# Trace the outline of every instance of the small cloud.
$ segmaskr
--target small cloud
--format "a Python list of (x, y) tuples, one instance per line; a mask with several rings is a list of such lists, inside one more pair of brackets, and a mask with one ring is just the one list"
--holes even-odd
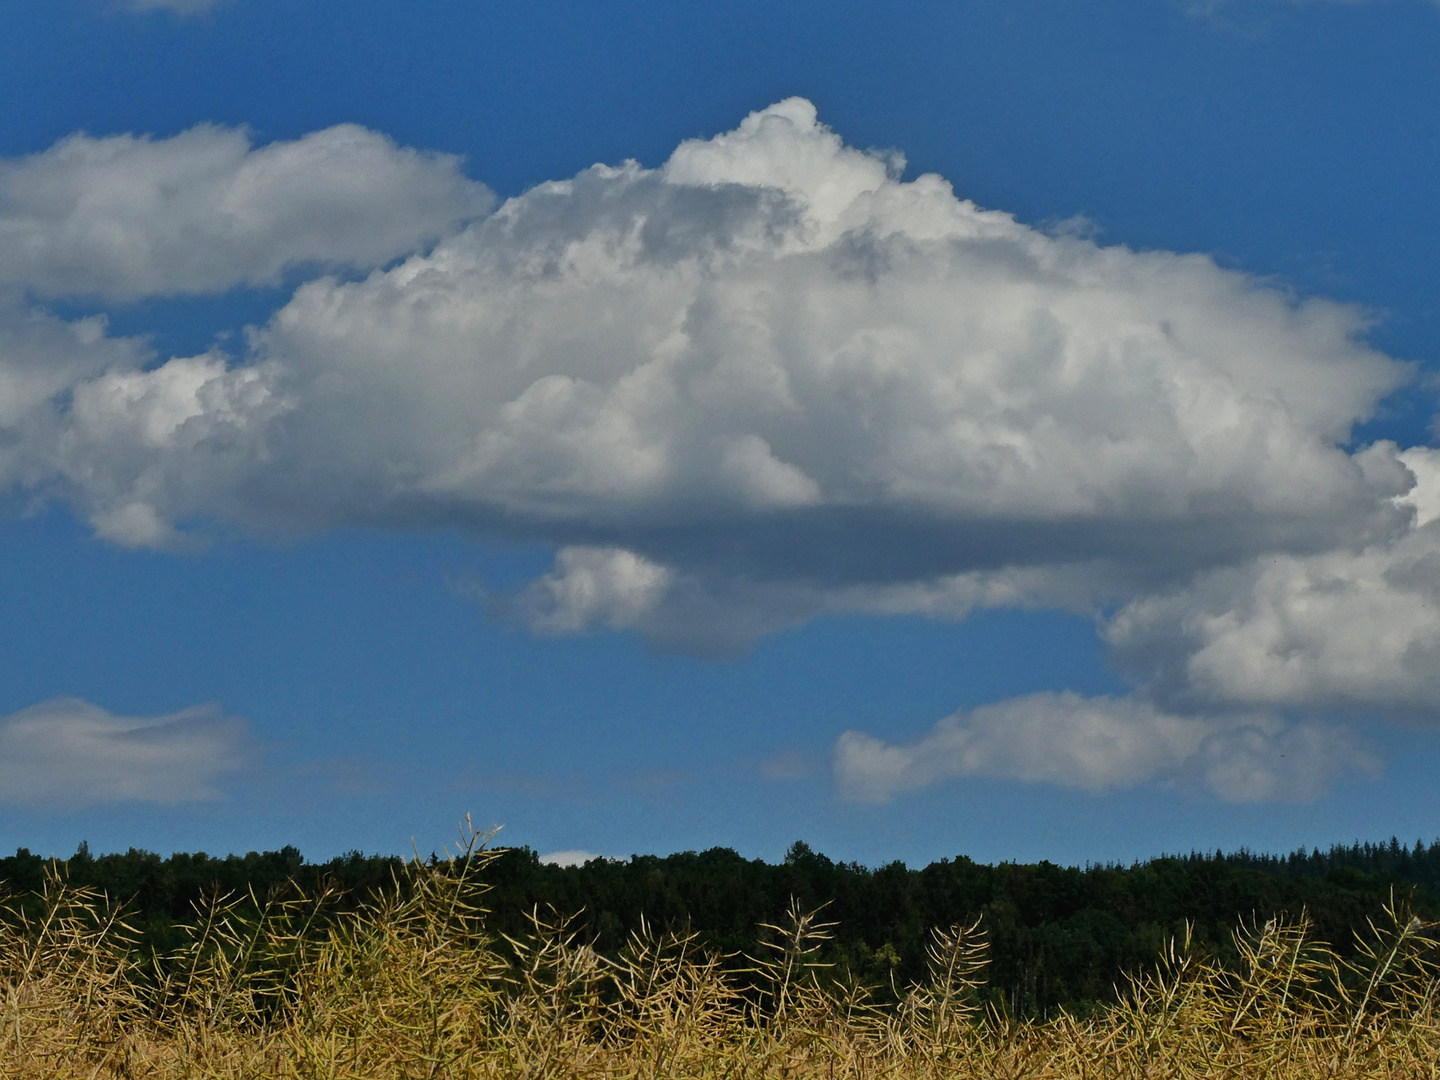
[(217, 705), (201, 705), (156, 718), (120, 717), (77, 698), (58, 698), (29, 707), (0, 720), (0, 802), (13, 805), (48, 806), (71, 810), (100, 803), (139, 802), (171, 804), (219, 799), (218, 779), (242, 767), (252, 752), (246, 721), (223, 715)]
[(566, 547), (557, 554), (555, 569), (528, 585), (512, 605), (513, 614), (534, 633), (546, 635), (574, 634), (597, 624), (615, 630), (636, 628), (664, 595), (671, 577), (669, 570), (630, 552), (618, 548)]
[(587, 863), (605, 857), (599, 854), (577, 849), (570, 849), (557, 851), (539, 856), (540, 864), (563, 867), (571, 867), (582, 866)]
[(617, 775), (613, 781), (616, 788), (632, 791), (653, 802), (665, 806), (680, 806), (684, 800), (679, 792), (694, 779), (687, 773), (663, 767)]
[(1044, 232), (1054, 237), (1065, 237), (1084, 240), (1098, 240), (1104, 230), (1099, 223), (1083, 214), (1078, 214), (1067, 217), (1049, 220), (1043, 223)]
[(1069, 692), (1028, 695), (947, 716), (917, 742), (896, 746), (859, 731), (847, 731), (835, 742), (834, 775), (842, 796), (857, 802), (884, 803), (896, 795), (964, 777), (986, 777), (1048, 783), (1096, 793), (1154, 782), (1201, 788), (1227, 802), (1309, 801), (1322, 795), (1331, 781), (1344, 773), (1378, 774), (1381, 762), (1358, 745), (1347, 729), (1319, 724), (1288, 724), (1270, 715), (1215, 717), (1170, 715), (1137, 698), (1086, 697)]
[(454, 789), (464, 791), (509, 792), (525, 797), (567, 801), (588, 801), (594, 797), (582, 778), (552, 774), (530, 773), (515, 771), (482, 772), (474, 770), (467, 770), (460, 773), (451, 784)]
[(393, 769), (382, 769), (377, 763), (353, 756), (315, 760), (299, 767), (296, 772), (308, 778), (310, 783), (322, 787), (331, 794), (347, 797), (362, 797), (388, 794), (396, 789)]
[(793, 749), (776, 752), (759, 762), (759, 773), (764, 780), (779, 782), (807, 779), (819, 772), (821, 764), (812, 753), (802, 750)]
[(195, 16), (207, 13), (220, 5), (225, 0), (125, 0), (123, 7), (132, 12), (167, 11), (182, 17)]
[(1342, 5), (1353, 6), (1377, 4), (1383, 0), (1172, 0), (1187, 16), (1208, 21), (1218, 30), (1250, 36), (1263, 32), (1269, 23), (1269, 16), (1287, 9)]

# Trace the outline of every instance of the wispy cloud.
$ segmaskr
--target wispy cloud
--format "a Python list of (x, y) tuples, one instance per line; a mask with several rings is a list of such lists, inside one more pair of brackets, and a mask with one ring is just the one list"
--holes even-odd
[(1305, 8), (1314, 9), (1343, 6), (1356, 7), (1363, 6), (1376, 8), (1401, 2), (1436, 7), (1436, 0), (1169, 0), (1189, 16), (1209, 22), (1215, 29), (1251, 36), (1264, 33), (1274, 17), (1283, 13), (1288, 9), (1293, 13)]
[(171, 804), (219, 798), (219, 781), (244, 765), (252, 750), (246, 723), (238, 718), (225, 716), (215, 705), (201, 705), (159, 718), (120, 717), (75, 698), (59, 698), (30, 707), (0, 720), (0, 803), (74, 809), (100, 803), (141, 802)]
[(160, 11), (168, 11), (181, 16), (193, 16), (205, 14), (228, 0), (123, 0), (123, 7), (127, 10), (135, 12)]
[(1348, 773), (1374, 776), (1380, 765), (1344, 728), (1314, 724), (1291, 725), (1264, 715), (1233, 717), (1171, 715), (1137, 699), (1042, 693), (984, 706), (949, 716), (917, 742), (896, 746), (857, 731), (846, 732), (836, 743), (833, 766), (840, 793), (855, 801), (880, 802), (945, 781), (969, 777), (991, 777), (1053, 784), (1097, 793), (1157, 781), (1202, 789), (1226, 801), (1307, 800), (1320, 796), (1335, 777)]
[(777, 782), (803, 780), (822, 772), (822, 762), (813, 754), (807, 751), (798, 749), (789, 749), (776, 752), (761, 760), (758, 765), (759, 776), (767, 780)]

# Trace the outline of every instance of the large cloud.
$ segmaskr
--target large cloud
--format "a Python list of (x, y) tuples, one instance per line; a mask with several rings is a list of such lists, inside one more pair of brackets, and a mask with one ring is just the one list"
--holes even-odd
[(218, 798), (217, 782), (243, 765), (251, 748), (246, 724), (241, 719), (226, 717), (215, 706), (199, 706), (166, 716), (147, 718), (120, 717), (75, 698), (59, 698), (30, 707), (0, 720), (0, 802), (74, 809), (101, 803), (141, 801), (170, 804)]
[[(555, 540), (620, 546), (664, 565), (766, 579), (833, 583), (917, 581), (979, 568), (1108, 560), (1160, 577), (1274, 548), (1316, 551), (1395, 530), (1402, 519), (1390, 502), (1410, 477), (1386, 449), (1352, 457), (1341, 448), (1352, 426), (1405, 377), (1401, 367), (1356, 342), (1360, 319), (1346, 307), (1292, 300), (1204, 257), (1134, 252), (1041, 233), (957, 198), (938, 176), (899, 183), (886, 160), (845, 147), (804, 102), (790, 101), (749, 118), (736, 133), (682, 145), (662, 170), (596, 167), (570, 181), (543, 185), (435, 248), (361, 282), (312, 281), (261, 332), (245, 369), (266, 386), (266, 455), (255, 454), (242, 483), (223, 477), (199, 490), (182, 480), (130, 493), (163, 521), (205, 513), (296, 527), (360, 521), (452, 523)], [(143, 375), (151, 397), (194, 374), (165, 366)], [(161, 447), (136, 444), (149, 476), (177, 464)], [(234, 413), (231, 394), (213, 409)], [(277, 396), (292, 406), (270, 416)]]
[[(1351, 307), (1296, 297), (1198, 255), (1134, 251), (1036, 230), (960, 198), (937, 175), (901, 181), (898, 159), (848, 148), (797, 98), (749, 116), (735, 132), (682, 144), (661, 169), (596, 166), (569, 180), (545, 184), (462, 226), (483, 199), (447, 159), (419, 156), (352, 127), (252, 151), (238, 134), (203, 128), (170, 142), (77, 139), (7, 168), (12, 244), (0, 274), (31, 294), (201, 291), (268, 279), (299, 263), (378, 264), (407, 249), (414, 254), (361, 280), (312, 279), (250, 339), (245, 353), (145, 361), (135, 345), (34, 315), (31, 329), (61, 361), (1, 423), (0, 479), (37, 497), (65, 497), (104, 535), (125, 544), (166, 546), (217, 519), (268, 534), (351, 525), (453, 528), (556, 545), (555, 569), (499, 605), (541, 634), (630, 629), (677, 648), (736, 652), (761, 635), (836, 610), (960, 617), (976, 606), (1055, 606), (1095, 614), (1139, 695), (1119, 702), (1026, 699), (942, 728), (946, 755), (851, 740), (837, 761), (902, 761), (886, 793), (978, 773), (1058, 779), (1068, 766), (1004, 731), (1120, 732), (1117, 772), (1074, 781), (1089, 788), (1185, 776), (1227, 797), (1295, 797), (1318, 790), (1344, 740), (1266, 709), (1434, 711), (1437, 623), (1429, 575), (1437, 470), (1428, 450), (1350, 446), (1351, 430), (1411, 373), (1363, 343), (1364, 317)], [(87, 197), (46, 203), (36, 177), (53, 173)], [(359, 162), (337, 195), (330, 153)], [(379, 224), (357, 231), (355, 216), (374, 203)], [(25, 366), (0, 354), (0, 378)]]
[(245, 131), (204, 125), (167, 139), (71, 136), (43, 153), (0, 164), (0, 282), (45, 296), (94, 295), (118, 301), (160, 294), (204, 294), (236, 286), (275, 283), (287, 268), (307, 263), (368, 268), (408, 253), (489, 207), (489, 191), (461, 174), (457, 158), (399, 148), (383, 136), (354, 125), (339, 125), (295, 140), (253, 148)]

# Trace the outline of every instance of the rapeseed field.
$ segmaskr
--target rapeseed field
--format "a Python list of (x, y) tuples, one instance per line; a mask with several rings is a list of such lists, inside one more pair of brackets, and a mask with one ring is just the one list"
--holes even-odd
[(529, 935), (508, 938), (487, 929), (482, 871), (488, 836), (466, 826), (457, 851), (440, 860), (414, 860), (393, 889), (354, 910), (336, 911), (327, 892), (217, 897), (198, 908), (177, 948), (148, 953), (122, 907), (53, 873), (41, 893), (5, 898), (0, 929), (0, 1069), (6, 1077), (412, 1078), (932, 1078), (1199, 1078), (1430, 1077), (1440, 1075), (1440, 956), (1432, 929), (1397, 899), (1362, 926), (1357, 949), (1343, 958), (1312, 935), (1305, 917), (1238, 924), (1235, 939), (1239, 963), (1220, 964), (1179, 938), (1117, 991), (1117, 1002), (1083, 1015), (1011, 1016), (985, 985), (986, 941), (981, 923), (935, 928), (930, 937), (927, 981), (887, 992), (837, 978), (818, 958), (831, 930), (822, 913), (798, 909), (767, 931), (761, 956), (716, 956), (683, 929), (641, 927), (617, 955), (601, 955), (577, 935), (573, 918), (536, 910)]

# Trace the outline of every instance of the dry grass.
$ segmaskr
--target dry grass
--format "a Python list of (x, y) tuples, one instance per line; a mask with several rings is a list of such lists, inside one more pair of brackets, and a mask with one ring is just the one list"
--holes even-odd
[(1366, 929), (1357, 959), (1344, 961), (1310, 935), (1304, 919), (1240, 927), (1238, 970), (1222, 969), (1174, 941), (1152, 974), (1132, 980), (1117, 1005), (1083, 1019), (1064, 1014), (1046, 1022), (1016, 1021), (981, 1005), (986, 943), (978, 924), (934, 931), (930, 948), (930, 981), (905, 993), (898, 1007), (875, 1004), (867, 987), (837, 982), (816, 959), (830, 929), (816, 914), (793, 909), (762, 956), (724, 959), (703, 952), (692, 935), (640, 930), (618, 957), (604, 958), (578, 937), (571, 921), (537, 912), (525, 940), (495, 940), (487, 933), (476, 871), (485, 861), (484, 836), (467, 829), (458, 856), (431, 866), (416, 860), (396, 895), (347, 916), (330, 913), (331, 896), (220, 899), (197, 913), (183, 948), (164, 958), (143, 957), (134, 931), (104, 897), (52, 880), (41, 896), (8, 900), (0, 932), (0, 1072), (13, 1077), (625, 1077), (821, 1077), (1146, 1078), (1173, 1077), (1426, 1077), (1440, 1075), (1437, 943), (1402, 904)]

